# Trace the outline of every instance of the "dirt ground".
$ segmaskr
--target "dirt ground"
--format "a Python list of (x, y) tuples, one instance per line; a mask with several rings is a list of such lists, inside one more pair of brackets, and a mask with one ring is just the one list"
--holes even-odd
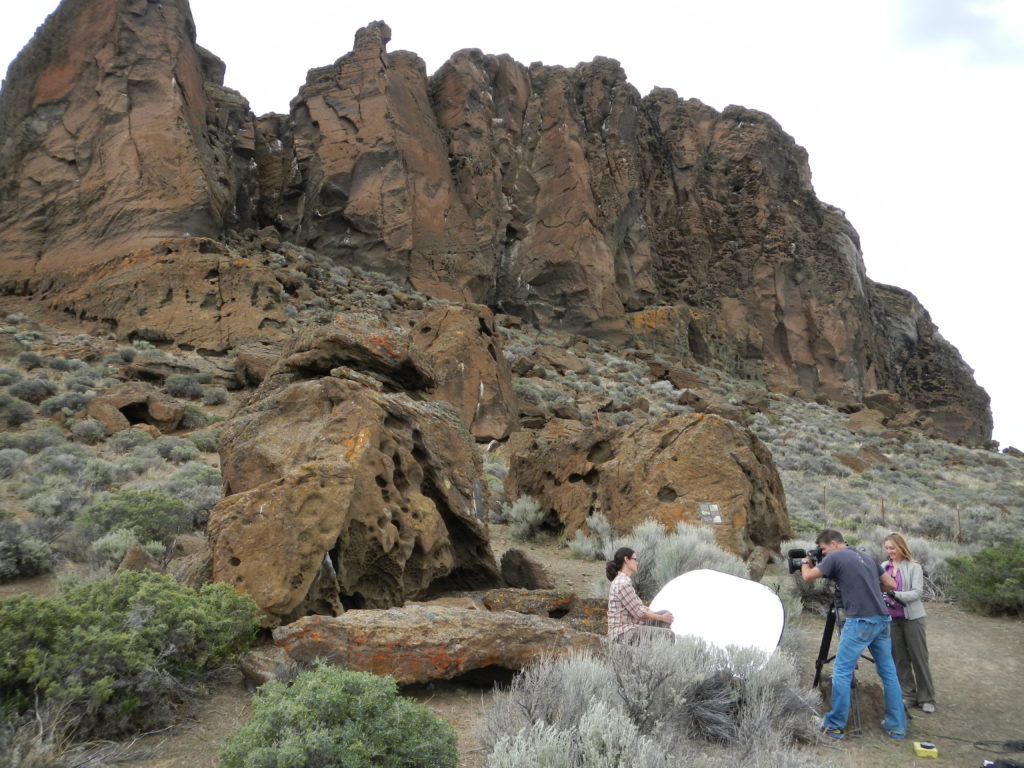
[[(1019, 687), (1024, 679), (1024, 620), (978, 617), (946, 603), (928, 603), (928, 637), (937, 692), (937, 712), (932, 716), (913, 709), (907, 741), (897, 742), (885, 737), (876, 721), (866, 719), (861, 733), (850, 733), (843, 742), (824, 742), (817, 748), (821, 756), (844, 768), (874, 768), (885, 765), (939, 765), (972, 767), (1002, 757), (1024, 762), (1024, 751), (1010, 752), (1000, 749), (1003, 742), (1024, 741), (1024, 708), (1020, 703)], [(216, 768), (218, 747), (246, 721), (252, 699), (237, 671), (225, 673), (207, 698), (197, 701), (173, 728), (138, 739), (130, 749), (130, 764), (142, 768), (173, 768), (184, 764), (194, 768)], [(475, 738), (492, 695), (487, 690), (448, 683), (437, 683), (404, 691), (452, 723), (459, 735), (460, 768), (482, 768), (485, 758)], [(545, 566), (558, 587), (588, 593), (591, 583), (603, 575), (603, 563), (576, 560), (554, 540), (526, 545), (510, 541), (504, 526), (492, 526), (492, 538), (496, 556), (516, 545)], [(805, 635), (803, 660), (809, 683), (825, 621), (806, 614), (799, 623)], [(913, 741), (930, 741), (938, 747), (938, 761), (914, 756)], [(18, 585), (4, 585), (0, 597), (27, 589), (38, 595), (46, 589), (43, 581), (35, 580), (19, 589)], [(869, 686), (878, 680), (870, 668), (857, 672), (860, 684)]]

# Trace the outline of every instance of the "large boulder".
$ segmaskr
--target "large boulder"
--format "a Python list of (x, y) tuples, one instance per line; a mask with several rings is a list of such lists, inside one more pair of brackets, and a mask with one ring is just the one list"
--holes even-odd
[(517, 671), (543, 655), (602, 649), (604, 640), (600, 636), (575, 630), (556, 620), (509, 611), (493, 612), (436, 605), (411, 605), (400, 608), (350, 611), (338, 617), (307, 616), (273, 631), (274, 640), (295, 662), (308, 663), (322, 658), (347, 669), (391, 676), (401, 685), (451, 679), (474, 671), (495, 668)]
[[(430, 383), (430, 370), (400, 333), (377, 335), (359, 351), (353, 326), (340, 320), (302, 334), (249, 402), (225, 425), (221, 438), (221, 462), (226, 498), (212, 511), (209, 526), (215, 580), (228, 582), (254, 596), (272, 625), (308, 612), (337, 613), (346, 608), (387, 607), (449, 589), (474, 589), (497, 585), (499, 574), (482, 518), (488, 494), (476, 448), (458, 417), (447, 403), (419, 401), (402, 392), (385, 392), (385, 385), (397, 381)], [(340, 364), (341, 358), (363, 365), (361, 373)]]
[[(658, 420), (641, 419), (620, 429), (602, 425), (565, 431), (561, 437), (553, 430), (543, 431), (537, 439), (514, 444), (505, 490), (510, 498), (530, 494), (548, 511), (548, 521), (573, 534), (594, 512), (602, 512), (618, 531), (625, 531), (650, 518), (673, 528), (677, 522), (711, 526), (719, 546), (746, 559), (757, 545), (779, 552), (782, 541), (792, 535), (786, 510), (784, 489), (769, 451), (751, 431), (715, 414), (693, 414)], [(718, 504), (718, 522), (711, 522), (701, 513), (701, 504)]]

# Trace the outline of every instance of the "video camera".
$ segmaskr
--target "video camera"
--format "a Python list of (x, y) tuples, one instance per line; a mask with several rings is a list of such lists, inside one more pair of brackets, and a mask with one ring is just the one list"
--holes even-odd
[(813, 566), (823, 558), (825, 554), (820, 546), (809, 550), (799, 549), (790, 549), (788, 552), (788, 570), (791, 575), (801, 570), (801, 561), (805, 558), (809, 559), (811, 565)]

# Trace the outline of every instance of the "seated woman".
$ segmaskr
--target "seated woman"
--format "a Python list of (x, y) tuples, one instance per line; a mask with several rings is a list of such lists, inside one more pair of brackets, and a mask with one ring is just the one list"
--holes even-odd
[[(606, 563), (606, 574), (611, 583), (608, 604), (607, 628), (609, 642), (637, 642), (644, 639), (662, 638), (670, 640), (674, 637), (670, 626), (673, 620), (671, 612), (654, 613), (643, 604), (636, 592), (630, 577), (638, 570), (638, 560), (635, 551), (626, 546), (616, 551), (614, 558)], [(645, 622), (658, 622), (664, 626), (651, 625)]]

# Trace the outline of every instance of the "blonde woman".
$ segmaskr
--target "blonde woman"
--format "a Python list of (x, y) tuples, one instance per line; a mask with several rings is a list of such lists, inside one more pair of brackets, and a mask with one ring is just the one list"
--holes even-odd
[(885, 593), (885, 601), (892, 620), (892, 651), (904, 698), (909, 706), (916, 705), (929, 714), (935, 712), (935, 698), (926, 639), (925, 612), (922, 600), (924, 577), (922, 566), (912, 559), (912, 554), (904, 538), (899, 533), (891, 533), (885, 538), (883, 545), (888, 559), (881, 564), (896, 583), (895, 590)]

